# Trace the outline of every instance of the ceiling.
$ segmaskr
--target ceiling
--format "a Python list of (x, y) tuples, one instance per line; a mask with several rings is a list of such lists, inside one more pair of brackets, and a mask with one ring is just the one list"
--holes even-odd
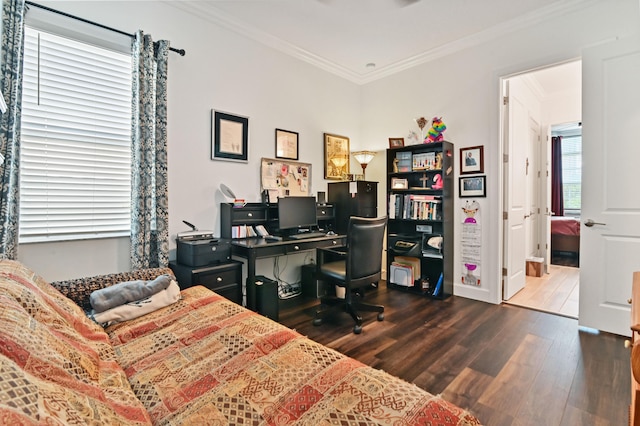
[(298, 58), (357, 83), (362, 84), (469, 47), (503, 36), (551, 17), (574, 10), (593, 0), (450, 0), (438, 2), (431, 0), (173, 0), (172, 5)]

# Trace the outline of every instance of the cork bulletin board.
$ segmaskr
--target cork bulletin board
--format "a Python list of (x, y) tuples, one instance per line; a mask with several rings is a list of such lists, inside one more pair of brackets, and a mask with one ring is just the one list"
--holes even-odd
[(261, 165), (261, 189), (268, 191), (270, 201), (275, 202), (277, 197), (292, 196), (307, 196), (311, 194), (311, 190), (310, 186), (311, 180), (311, 164), (294, 161), (279, 159), (262, 158)]

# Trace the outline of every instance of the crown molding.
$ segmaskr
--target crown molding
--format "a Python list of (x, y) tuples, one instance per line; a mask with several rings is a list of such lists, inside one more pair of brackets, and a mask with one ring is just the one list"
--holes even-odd
[(454, 41), (394, 63), (366, 73), (358, 73), (327, 59), (312, 53), (293, 44), (248, 25), (212, 6), (210, 2), (194, 1), (170, 1), (164, 3), (253, 40), (359, 85), (366, 84), (400, 72), (488, 42), (542, 22), (551, 18), (579, 10), (595, 4), (598, 0), (565, 0), (557, 2), (545, 7)]

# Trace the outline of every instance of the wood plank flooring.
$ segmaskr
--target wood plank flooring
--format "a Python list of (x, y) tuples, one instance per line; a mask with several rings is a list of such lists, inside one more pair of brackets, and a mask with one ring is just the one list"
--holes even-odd
[(551, 264), (549, 269), (549, 273), (539, 277), (526, 276), (526, 286), (507, 302), (514, 305), (521, 306), (546, 312), (555, 313), (573, 318), (578, 318), (579, 294), (579, 269), (575, 267), (563, 266)]
[(300, 299), (281, 301), (280, 322), (317, 341), (370, 365), (412, 382), (433, 394), (441, 394), (445, 399), (471, 411), (486, 425), (627, 425), (630, 396), (629, 350), (624, 348), (624, 338), (606, 333), (595, 334), (579, 329), (575, 319), (508, 305), (494, 305), (453, 296), (443, 301), (430, 300), (414, 294), (390, 289), (381, 281), (379, 288), (367, 292), (366, 301), (385, 305), (385, 321), (377, 322), (375, 313), (362, 312), (365, 322), (362, 335), (352, 334), (353, 322), (347, 314), (340, 314), (317, 327), (312, 325), (312, 316), (318, 301), (314, 299)]

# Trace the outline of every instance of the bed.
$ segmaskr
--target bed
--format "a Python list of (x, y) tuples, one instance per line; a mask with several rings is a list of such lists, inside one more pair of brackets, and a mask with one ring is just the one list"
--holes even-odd
[(551, 252), (570, 252), (579, 255), (580, 247), (580, 218), (562, 216), (551, 216)]

